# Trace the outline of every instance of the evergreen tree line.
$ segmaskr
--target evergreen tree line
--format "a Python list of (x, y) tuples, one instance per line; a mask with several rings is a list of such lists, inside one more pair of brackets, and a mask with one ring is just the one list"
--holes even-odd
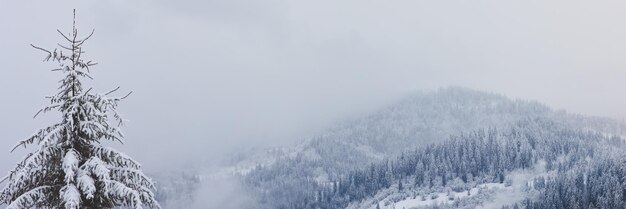
[[(405, 153), (393, 160), (387, 160), (381, 163), (373, 164), (367, 169), (351, 172), (346, 176), (327, 182), (318, 182), (318, 189), (309, 193), (302, 201), (284, 208), (344, 208), (350, 203), (372, 197), (378, 192), (396, 185), (399, 190), (407, 188), (418, 188), (424, 191), (442, 191), (444, 187), (451, 187), (453, 182), (461, 181), (466, 184), (470, 182), (485, 183), (503, 183), (507, 172), (517, 169), (529, 168), (534, 165), (540, 160), (546, 160), (546, 169), (567, 171), (577, 166), (584, 159), (593, 158), (599, 145), (617, 141), (615, 138), (607, 137), (595, 132), (579, 131), (562, 129), (544, 121), (529, 121), (522, 122), (515, 128), (505, 131), (499, 131), (494, 128), (487, 131), (479, 130), (472, 133), (454, 137), (442, 143), (429, 146)], [(457, 188), (454, 190), (463, 190), (469, 188)]]
[[(571, 170), (559, 169), (557, 175), (550, 177), (539, 177), (534, 179), (532, 185), (531, 191), (538, 191), (537, 195), (528, 198), (522, 202), (521, 207), (528, 209), (620, 209), (626, 208), (626, 165), (624, 160), (606, 159), (592, 161), (591, 166), (582, 166)], [(503, 208), (511, 208), (513, 207), (507, 206)]]

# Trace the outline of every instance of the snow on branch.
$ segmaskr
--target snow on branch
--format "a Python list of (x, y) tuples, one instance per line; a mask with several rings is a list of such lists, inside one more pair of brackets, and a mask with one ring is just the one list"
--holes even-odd
[(18, 209), (29, 208), (44, 200), (42, 200), (48, 190), (52, 188), (51, 186), (41, 186), (26, 192), (18, 197), (9, 204), (6, 208), (7, 209)]
[(92, 199), (94, 196), (95, 191), (96, 193), (96, 188), (94, 179), (91, 176), (91, 172), (84, 170), (79, 170), (77, 180), (78, 185), (77, 183), (78, 188), (82, 191), (83, 194), (85, 194), (87, 199)]
[(109, 181), (105, 181), (106, 195), (113, 197), (116, 197), (123, 201), (126, 206), (132, 207), (136, 209), (143, 209), (141, 198), (139, 193), (136, 189), (131, 188), (120, 182), (112, 180), (107, 180)]
[(61, 133), (62, 129), (61, 128), (65, 125), (61, 123), (59, 123), (43, 129), (38, 130), (37, 132), (30, 137), (24, 140), (18, 142), (11, 150), (11, 152), (12, 152), (19, 147), (22, 146), (26, 147), (27, 144), (33, 144), (35, 141), (39, 143), (44, 142), (44, 144), (47, 144), (51, 142), (51, 138), (56, 136), (58, 137)]
[(65, 155), (64, 159), (63, 157), (62, 167), (65, 174), (65, 178), (64, 180), (67, 184), (74, 183), (75, 181), (74, 176), (75, 178), (75, 174), (77, 171), (80, 158), (79, 154), (73, 149), (69, 149)]
[(112, 148), (108, 147), (97, 146), (93, 146), (92, 149), (92, 153), (97, 157), (105, 161), (114, 166), (119, 167), (128, 167), (136, 169), (140, 169), (141, 165), (137, 162), (125, 154), (118, 151)]
[(60, 191), (61, 199), (62, 199), (64, 203), (65, 209), (76, 209), (80, 208), (81, 199), (81, 195), (79, 191), (75, 185), (73, 184), (67, 184), (67, 185), (63, 187)]

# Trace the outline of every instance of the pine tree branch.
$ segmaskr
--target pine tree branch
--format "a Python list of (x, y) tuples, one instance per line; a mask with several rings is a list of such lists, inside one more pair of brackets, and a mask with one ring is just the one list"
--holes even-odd
[(51, 52), (48, 50), (44, 49), (40, 47), (38, 47), (32, 44), (29, 45), (34, 48), (45, 52), (49, 54), (48, 55), (46, 58), (45, 57), (43, 61), (48, 61), (52, 56), (52, 52)]
[(133, 93), (133, 91), (130, 91), (129, 93), (122, 97), (120, 97), (120, 101), (121, 100), (125, 99)]
[(13, 201), (8, 205), (6, 209), (17, 209), (30, 208), (40, 202), (42, 198), (42, 196), (44, 196), (43, 190), (46, 190), (51, 188), (54, 186), (40, 186), (26, 192), (19, 196)]
[(104, 94), (105, 96), (109, 96), (108, 95), (115, 92), (120, 89), (120, 86), (119, 86), (114, 89)]
[(92, 32), (86, 37), (79, 41), (78, 40), (78, 44), (75, 45), (78, 47), (85, 43), (85, 41), (86, 41), (90, 38), (91, 38), (95, 31), (95, 29), (92, 29)]
[(69, 42), (73, 42), (72, 43), (74, 42), (64, 34), (58, 29), (57, 28), (57, 32), (64, 38)]

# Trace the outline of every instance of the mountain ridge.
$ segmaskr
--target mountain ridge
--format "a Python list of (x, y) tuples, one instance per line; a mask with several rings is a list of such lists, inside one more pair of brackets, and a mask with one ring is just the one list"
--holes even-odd
[[(261, 195), (270, 202), (270, 208), (285, 208), (289, 201), (281, 197), (278, 205), (272, 205), (272, 196), (299, 196), (298, 189), (307, 188), (312, 185), (326, 183), (331, 179), (340, 178), (349, 171), (363, 169), (368, 165), (399, 154), (404, 151), (446, 140), (451, 136), (464, 134), (475, 130), (495, 127), (506, 129), (521, 121), (539, 118), (548, 120), (560, 126), (576, 129), (597, 131), (611, 135), (623, 136), (626, 129), (626, 125), (616, 120), (598, 117), (590, 117), (554, 110), (538, 102), (517, 99), (513, 100), (503, 95), (491, 93), (486, 93), (465, 88), (451, 87), (428, 93), (418, 93), (369, 115), (341, 125), (308, 140), (296, 150), (273, 164), (260, 166), (243, 176), (248, 182), (252, 182), (253, 188), (261, 188)], [(283, 184), (283, 188), (268, 189), (281, 191), (268, 192), (266, 187), (273, 188), (278, 179), (288, 179), (294, 177), (296, 182)], [(255, 179), (264, 179), (256, 183)]]
[[(518, 99), (511, 99), (501, 94), (483, 92), (460, 87), (450, 87), (431, 92), (420, 92), (410, 95), (376, 111), (354, 120), (345, 121), (314, 136), (308, 138), (293, 146), (273, 147), (238, 155), (222, 170), (240, 179), (249, 196), (258, 202), (249, 208), (292, 208), (300, 202), (312, 199), (311, 192), (320, 190), (352, 172), (364, 169), (368, 166), (393, 158), (407, 151), (447, 141), (452, 137), (466, 134), (479, 130), (497, 129), (506, 130), (523, 122), (534, 124), (538, 121), (544, 121), (566, 129), (592, 131), (611, 136), (624, 136), (626, 132), (626, 123), (608, 118), (572, 114), (562, 110), (555, 110), (538, 102)], [(216, 174), (203, 174), (211, 176)]]

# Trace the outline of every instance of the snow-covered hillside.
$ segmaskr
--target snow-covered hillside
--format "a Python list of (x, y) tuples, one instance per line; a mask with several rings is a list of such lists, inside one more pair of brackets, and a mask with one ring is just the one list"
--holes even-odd
[(403, 152), (431, 144), (445, 141), (452, 136), (462, 135), (476, 130), (494, 128), (506, 130), (521, 123), (534, 124), (536, 129), (544, 129), (540, 123), (547, 123), (552, 126), (566, 129), (595, 131), (615, 135), (624, 135), (626, 127), (622, 122), (604, 118), (582, 116), (554, 110), (539, 103), (520, 100), (513, 100), (501, 95), (476, 91), (462, 88), (445, 88), (434, 92), (418, 93), (362, 118), (339, 125), (306, 141), (297, 151), (271, 164), (258, 167), (244, 177), (254, 191), (265, 200), (266, 207), (287, 208), (295, 202), (301, 202), (305, 198), (310, 198), (309, 192), (320, 185), (328, 184), (331, 179), (336, 179), (346, 175), (350, 171), (363, 169), (372, 163), (376, 163), (390, 157), (396, 156)]
[[(464, 187), (472, 186), (468, 191), (455, 191), (431, 190), (427, 191), (407, 190), (396, 194), (387, 189), (379, 190), (371, 188), (364, 197), (330, 195), (338, 190), (346, 181), (350, 182), (351, 175), (385, 163), (390, 167), (401, 161), (396, 158), (408, 152), (447, 142), (451, 139), (463, 139), (473, 134), (490, 130), (498, 131), (505, 135), (503, 143), (510, 139), (518, 139), (521, 132), (533, 147), (537, 140), (572, 139), (572, 143), (589, 143), (586, 141), (624, 141), (618, 137), (626, 135), (626, 123), (605, 118), (583, 116), (554, 110), (537, 102), (510, 99), (501, 95), (460, 88), (445, 88), (434, 92), (418, 93), (364, 117), (341, 124), (306, 140), (294, 147), (274, 148), (238, 155), (220, 171), (240, 179), (246, 193), (257, 201), (254, 208), (334, 208), (347, 202), (353, 208), (364, 208), (376, 206), (376, 204), (362, 205), (367, 202), (376, 202), (383, 208), (393, 205), (405, 207), (430, 206), (435, 202), (462, 205), (481, 205), (490, 207), (488, 200), (498, 200), (502, 194), (510, 194), (522, 199), (527, 195), (520, 193), (516, 187), (504, 187), (502, 183), (490, 176), (495, 174), (497, 179), (512, 178), (511, 170), (501, 173), (478, 172), (473, 175), (476, 180), (462, 180)], [(544, 156), (550, 159), (528, 158), (529, 162), (548, 161), (550, 169), (555, 169), (556, 157), (544, 155), (551, 152), (534, 148), (525, 150), (530, 156)], [(389, 173), (387, 179), (415, 178), (413, 176), (393, 176), (398, 174)], [(342, 202), (336, 205), (323, 203), (322, 199)], [(527, 169), (529, 165), (520, 165), (511, 169)], [(411, 188), (411, 180), (406, 180), (404, 188)], [(390, 186), (398, 186), (398, 182), (390, 182)], [(198, 174), (205, 177), (216, 174)], [(459, 160), (460, 165), (467, 162)]]

